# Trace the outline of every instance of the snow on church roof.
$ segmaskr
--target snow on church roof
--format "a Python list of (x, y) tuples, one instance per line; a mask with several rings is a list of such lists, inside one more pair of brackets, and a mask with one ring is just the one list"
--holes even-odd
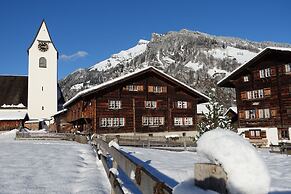
[(223, 87), (227, 87), (228, 85), (228, 80), (235, 76), (236, 75), (243, 69), (248, 66), (254, 61), (262, 55), (269, 50), (278, 51), (284, 51), (291, 52), (291, 48), (275, 47), (267, 47), (262, 50), (254, 57), (250, 60), (237, 68), (233, 71), (227, 76), (225, 77), (217, 83), (219, 86)]
[(171, 80), (181, 85), (197, 95), (203, 98), (203, 102), (205, 102), (209, 100), (209, 97), (208, 97), (202, 93), (196, 90), (182, 82), (168, 75), (162, 71), (152, 66), (148, 66), (148, 67), (140, 69), (136, 71), (119, 77), (109, 81), (103, 83), (84, 90), (78, 93), (72, 98), (64, 104), (64, 107), (68, 106), (70, 104), (80, 97), (90, 93), (104, 88), (114, 84), (115, 83), (132, 77), (139, 74), (150, 70), (154, 70), (156, 72), (161, 74)]
[(25, 118), (27, 115), (27, 110), (0, 110), (0, 120), (21, 120), (25, 119)]

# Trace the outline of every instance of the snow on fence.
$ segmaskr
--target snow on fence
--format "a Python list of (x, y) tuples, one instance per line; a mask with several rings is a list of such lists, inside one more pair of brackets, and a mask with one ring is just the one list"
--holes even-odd
[[(121, 169), (126, 175), (128, 180), (131, 180), (132, 184), (137, 188), (144, 194), (172, 194), (172, 189), (165, 183), (160, 181), (159, 178), (154, 176), (151, 172), (144, 168), (121, 151), (119, 150), (117, 146), (112, 145), (112, 143), (107, 144), (106, 142), (101, 139), (95, 138), (92, 142), (93, 147), (97, 150), (98, 157), (102, 162), (106, 171), (112, 187), (113, 192), (116, 194), (124, 194), (122, 183), (117, 176), (116, 172), (118, 172), (117, 169)], [(110, 166), (110, 157), (113, 160)]]
[(217, 192), (221, 194), (227, 194), (227, 189), (226, 185), (227, 181), (227, 175), (223, 168), (221, 166), (213, 164), (207, 163), (196, 163), (194, 167), (195, 177), (195, 185), (205, 190), (212, 190)]
[(85, 135), (74, 134), (68, 133), (50, 133), (41, 131), (23, 132), (18, 132), (20, 131), (16, 132), (16, 139), (21, 140), (62, 140), (75, 141), (80, 143), (87, 144), (88, 142), (87, 136)]
[(184, 151), (188, 147), (193, 147), (197, 145), (192, 137), (187, 137), (171, 136), (167, 137), (163, 136), (142, 136), (134, 135), (136, 136), (118, 135), (106, 135), (102, 137), (106, 142), (110, 142), (112, 140), (117, 139), (117, 141), (119, 145), (128, 146), (149, 147), (184, 147)]

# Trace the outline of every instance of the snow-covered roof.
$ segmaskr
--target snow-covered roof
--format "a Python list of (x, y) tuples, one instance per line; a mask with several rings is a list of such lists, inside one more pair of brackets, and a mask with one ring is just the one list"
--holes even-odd
[(250, 60), (237, 68), (228, 75), (221, 80), (217, 83), (218, 85), (224, 87), (226, 85), (227, 85), (228, 80), (235, 76), (237, 74), (243, 69), (248, 66), (259, 57), (265, 53), (265, 52), (269, 50), (280, 51), (284, 51), (291, 52), (291, 48), (275, 47), (267, 47), (262, 50), (254, 57)]
[(233, 106), (234, 107), (229, 107), (226, 112), (225, 112), (223, 116), (226, 116), (230, 110), (231, 111), (232, 111), (237, 114), (237, 107)]
[(19, 105), (10, 104), (12, 105), (4, 104), (0, 107), (2, 108), (25, 108), (25, 106), (21, 103), (17, 104)]
[(55, 116), (61, 114), (67, 111), (67, 109), (63, 109), (59, 111), (52, 116)]
[(84, 90), (78, 93), (72, 98), (64, 104), (64, 107), (68, 106), (70, 104), (80, 97), (88, 94), (89, 93), (102, 89), (111, 85), (119, 81), (125, 80), (139, 74), (147, 71), (152, 70), (156, 72), (161, 74), (171, 80), (179, 84), (198, 95), (205, 99), (204, 100), (204, 101), (208, 101), (209, 99), (209, 97), (198, 91), (189, 86), (182, 82), (168, 75), (162, 71), (152, 66), (148, 66), (148, 67), (140, 69), (136, 71), (119, 77), (109, 81), (103, 83)]
[(27, 115), (27, 110), (0, 110), (0, 120), (21, 120), (25, 119), (25, 118)]
[(209, 109), (207, 109), (206, 105), (209, 105), (209, 103), (200, 103), (202, 104), (198, 104), (197, 107), (197, 114), (209, 113)]

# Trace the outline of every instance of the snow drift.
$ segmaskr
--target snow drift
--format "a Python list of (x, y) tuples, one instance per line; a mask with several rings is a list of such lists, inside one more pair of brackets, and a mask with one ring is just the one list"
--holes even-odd
[(198, 141), (197, 144), (197, 150), (198, 154), (203, 155), (211, 161), (222, 166), (227, 174), (228, 179), (227, 182), (227, 188), (230, 193), (235, 194), (240, 194), (244, 193), (251, 194), (264, 194), (268, 193), (270, 185), (271, 180), (266, 166), (262, 159), (258, 154), (255, 148), (247, 141), (233, 132), (218, 128), (214, 130), (204, 133)]

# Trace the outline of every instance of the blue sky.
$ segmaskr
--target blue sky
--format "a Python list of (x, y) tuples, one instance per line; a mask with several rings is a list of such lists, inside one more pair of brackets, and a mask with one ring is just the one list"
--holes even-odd
[(34, 37), (43, 17), (46, 21), (51, 35), (60, 55), (72, 56), (59, 59), (59, 78), (62, 78), (74, 70), (91, 66), (115, 53), (133, 46), (141, 39), (150, 39), (153, 32), (162, 33), (184, 29), (195, 30), (215, 35), (231, 36), (256, 41), (271, 41), (291, 43), (291, 1), (285, 0), (278, 1), (266, 0), (223, 1), (209, 0), (108, 0), (49, 0), (45, 1), (35, 0), (12, 0), (8, 1), (1, 1), (0, 6), (0, 74), (8, 74), (27, 75), (27, 55), (26, 51)]

